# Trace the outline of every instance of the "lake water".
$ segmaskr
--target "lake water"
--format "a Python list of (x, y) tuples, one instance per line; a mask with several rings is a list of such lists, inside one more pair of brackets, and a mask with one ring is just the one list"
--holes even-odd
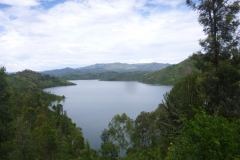
[(78, 84), (74, 86), (57, 87), (45, 89), (45, 91), (53, 93), (59, 95), (65, 95), (66, 98), (64, 102), (62, 102), (64, 108), (67, 112), (67, 114), (77, 126), (82, 128), (83, 132), (84, 138), (89, 140), (91, 148), (96, 149), (100, 149), (101, 140), (100, 136), (103, 130), (108, 127), (108, 124), (115, 115), (125, 113), (134, 120), (140, 113), (141, 111), (145, 111), (149, 112), (155, 110), (160, 102), (161, 103), (163, 99), (163, 95), (171, 90), (172, 86), (160, 86), (144, 84), (137, 82), (108, 81), (89, 80), (74, 80), (73, 83)]

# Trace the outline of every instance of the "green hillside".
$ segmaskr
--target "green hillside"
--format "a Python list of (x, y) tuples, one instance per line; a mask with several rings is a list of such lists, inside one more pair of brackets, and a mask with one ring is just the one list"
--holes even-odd
[(9, 75), (6, 74), (5, 69), (0, 67), (0, 144), (0, 160), (31, 160), (35, 159), (44, 160), (64, 160), (89, 159), (89, 160), (97, 159), (96, 151), (90, 148), (88, 141), (84, 139), (81, 128), (76, 126), (68, 116), (62, 105), (60, 103), (52, 105), (52, 101), (61, 101), (65, 96), (59, 96), (49, 93), (43, 91), (42, 88), (51, 87), (62, 85), (72, 85), (72, 83), (53, 77), (41, 74), (28, 70)]
[(94, 73), (90, 73), (82, 75), (73, 74), (64, 76), (60, 78), (62, 78), (68, 80), (85, 80), (98, 79), (104, 81), (140, 81), (146, 77), (150, 72), (138, 71), (134, 71), (136, 72), (124, 72), (120, 73), (116, 72), (112, 72)]
[(168, 85), (173, 85), (177, 82), (185, 77), (186, 77), (186, 75), (192, 72), (193, 69), (194, 71), (194, 61), (189, 58), (183, 61), (178, 64), (167, 67), (159, 71), (157, 71), (148, 75), (143, 81), (145, 83), (153, 84)]
[(65, 80), (54, 77), (47, 75), (43, 75), (39, 73), (29, 70), (24, 70), (24, 71), (9, 75), (9, 82), (11, 87), (14, 88), (39, 88), (41, 89), (46, 88), (59, 86), (63, 86), (74, 85), (74, 83), (69, 82)]

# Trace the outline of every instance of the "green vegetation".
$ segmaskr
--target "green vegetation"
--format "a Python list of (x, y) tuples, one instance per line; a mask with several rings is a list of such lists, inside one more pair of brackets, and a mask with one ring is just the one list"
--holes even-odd
[(61, 101), (64, 97), (54, 95), (43, 91), (42, 88), (47, 87), (51, 87), (59, 85), (72, 85), (72, 84), (54, 77), (51, 77), (46, 75), (42, 76), (41, 74), (28, 70), (11, 75), (8, 77), (5, 72), (5, 68), (1, 68), (0, 71), (0, 144), (0, 159), (6, 160), (11, 159), (28, 160), (37, 159), (41, 160), (80, 159), (96, 159), (97, 155), (97, 152), (91, 149), (87, 141), (85, 142), (81, 129), (76, 126), (67, 115), (67, 112), (63, 110), (63, 106), (60, 104), (50, 106), (51, 102), (55, 100)]
[(47, 75), (43, 75), (39, 73), (29, 70), (24, 70), (24, 71), (9, 75), (9, 82), (12, 88), (16, 88), (15, 89), (20, 87), (23, 88), (37, 88), (42, 89), (52, 87), (61, 86), (76, 85), (72, 83), (65, 80), (54, 77)]
[(150, 72), (136, 71), (134, 72), (124, 72), (120, 73), (116, 72), (112, 72), (94, 73), (90, 73), (82, 75), (77, 75), (71, 74), (66, 76), (60, 77), (67, 80), (86, 80), (97, 79), (103, 81), (140, 81), (146, 77)]
[(119, 73), (126, 72), (153, 72), (159, 70), (168, 66), (170, 66), (170, 64), (156, 63), (144, 63), (136, 64), (118, 63), (110, 63), (106, 64), (97, 64), (75, 69), (69, 68), (60, 69), (47, 71), (42, 72), (42, 74), (46, 74), (59, 77), (75, 75), (82, 75), (95, 74), (107, 72), (115, 72)]
[[(214, 0), (186, 0), (187, 5), (199, 13), (199, 23), (203, 26), (203, 30), (207, 38), (199, 42), (203, 49), (190, 57), (195, 63), (197, 71), (193, 71), (189, 68), (185, 68), (179, 64), (179, 69), (171, 69), (180, 72), (184, 70), (189, 71), (189, 75), (172, 80), (175, 84), (171, 91), (164, 96), (164, 100), (155, 111), (149, 112), (141, 112), (134, 121), (125, 114), (114, 116), (107, 128), (103, 130), (101, 137), (102, 141), (100, 152), (91, 149), (87, 140), (85, 141), (81, 131), (68, 117), (61, 104), (49, 107), (52, 100), (60, 100), (57, 96), (46, 93), (41, 90), (45, 86), (51, 87), (51, 78), (44, 78), (40, 75), (40, 79), (35, 80), (36, 74), (30, 71), (13, 75), (9, 78), (5, 72), (5, 68), (0, 68), (0, 159), (40, 159), (54, 160), (57, 159), (87, 159), (116, 160), (114, 159), (131, 160), (154, 160), (159, 159), (166, 160), (168, 159), (177, 160), (193, 159), (200, 160), (204, 159), (219, 160), (223, 160), (227, 159), (232, 160), (240, 159), (240, 64), (240, 54), (239, 43), (240, 37), (237, 29), (240, 23), (236, 18), (240, 10), (240, 1)], [(188, 63), (192, 66), (191, 60), (182, 63)], [(29, 77), (30, 81), (23, 76), (25, 76)], [(171, 83), (167, 81), (163, 83)]]
[(7, 76), (5, 73), (5, 68), (0, 68), (0, 157), (1, 159), (5, 159), (6, 158), (5, 153), (6, 153), (10, 150), (11, 146), (9, 145), (9, 141), (11, 141), (12, 137), (13, 129), (11, 128), (11, 124), (13, 121), (13, 115), (11, 114), (12, 110), (11, 106), (10, 108), (11, 102), (11, 88), (10, 88), (8, 83)]
[(209, 159), (213, 160), (215, 159), (219, 160), (232, 159), (240, 159), (240, 138), (239, 134), (240, 130), (240, 120), (235, 120), (229, 121), (228, 119), (221, 117), (214, 117), (207, 114), (203, 111), (198, 111), (194, 117), (191, 121), (183, 120), (185, 125), (183, 129), (185, 131), (181, 135), (176, 138), (176, 144), (171, 143), (169, 147), (168, 156), (169, 159), (183, 159), (187, 160), (198, 159)]
[(142, 80), (142, 82), (150, 84), (170, 85), (174, 85), (177, 82), (181, 80), (186, 77), (186, 75), (190, 74), (194, 69), (195, 71), (194, 62), (192, 59), (189, 58), (176, 65), (169, 66), (161, 70), (157, 71), (156, 71), (153, 73), (148, 74), (147, 77)]
[[(111, 142), (119, 148), (121, 147), (118, 138), (130, 145), (125, 145), (127, 156), (121, 159), (136, 159), (140, 160), (155, 159), (165, 159), (180, 160), (191, 159), (200, 160), (204, 159), (219, 160), (223, 160), (227, 159), (232, 160), (240, 159), (240, 86), (240, 54), (239, 43), (240, 37), (237, 30), (240, 23), (237, 17), (240, 10), (240, 1), (210, 0), (186, 0), (187, 5), (199, 13), (199, 23), (203, 26), (203, 30), (208, 37), (200, 42), (202, 50), (194, 54), (190, 57), (192, 58), (182, 63), (189, 63), (192, 67), (194, 61), (197, 70), (193, 71), (189, 68), (183, 68), (180, 64), (175, 68), (172, 66), (159, 71), (165, 74), (170, 74), (174, 73), (175, 78), (169, 81), (157, 76), (148, 80), (152, 83), (158, 83), (163, 84), (176, 83), (171, 91), (165, 94), (163, 103), (161, 103), (155, 111), (149, 112), (143, 112), (134, 120), (128, 120), (128, 123), (120, 118), (119, 121), (115, 121), (116, 117), (114, 117), (108, 129), (104, 131), (110, 133), (112, 126), (122, 126), (116, 128), (114, 134), (117, 138)], [(184, 78), (180, 76), (176, 77), (185, 69), (189, 74)], [(127, 117), (125, 114), (119, 117)]]
[(107, 64), (97, 64), (85, 67), (74, 69), (70, 68), (66, 68), (57, 70), (47, 71), (41, 72), (44, 74), (48, 74), (54, 76), (59, 77), (66, 80), (89, 80), (96, 79), (104, 81), (141, 81), (146, 78), (149, 74), (155, 71), (160, 70), (168, 66), (170, 66), (170, 64), (155, 63), (137, 64), (115, 63), (111, 63)]
[(197, 68), (194, 65), (194, 60), (190, 58), (189, 58), (178, 64), (169, 66), (160, 70), (154, 72), (150, 71), (143, 71), (123, 72), (119, 72), (107, 71), (98, 73), (94, 72), (82, 74), (78, 74), (73, 72), (70, 73), (60, 77), (67, 80), (88, 80), (97, 79), (103, 81), (137, 81), (149, 84), (171, 85), (172, 85), (181, 80)]
[[(177, 82), (181, 80), (193, 71), (198, 69), (194, 66), (195, 61), (191, 58), (189, 58), (178, 64), (169, 66), (166, 66), (166, 68), (161, 68), (160, 70), (153, 72), (155, 70), (151, 70), (150, 66), (148, 71), (127, 71), (122, 72), (110, 71), (105, 71), (99, 72), (93, 71), (89, 73), (80, 73), (71, 71), (70, 73), (58, 74), (59, 77), (66, 80), (90, 80), (97, 79), (103, 81), (137, 81), (149, 84), (171, 85), (173, 85)], [(54, 74), (57, 73), (55, 74), (59, 73), (55, 71)], [(125, 66), (121, 66), (122, 69)]]

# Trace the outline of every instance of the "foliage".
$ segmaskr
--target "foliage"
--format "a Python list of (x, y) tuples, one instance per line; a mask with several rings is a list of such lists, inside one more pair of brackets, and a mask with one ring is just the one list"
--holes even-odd
[(188, 6), (193, 9), (198, 11), (199, 15), (198, 21), (203, 27), (203, 31), (207, 36), (207, 38), (203, 40), (200, 40), (200, 44), (203, 49), (203, 53), (201, 50), (199, 53), (203, 61), (199, 61), (200, 64), (197, 66), (203, 70), (208, 70), (208, 63), (212, 63), (215, 69), (217, 69), (220, 61), (225, 61), (230, 59), (239, 58), (239, 47), (238, 49), (239, 41), (239, 36), (237, 32), (238, 27), (240, 23), (237, 17), (240, 10), (239, 1), (237, 0), (233, 1), (225, 0), (186, 0)]
[[(203, 30), (207, 37), (206, 39), (200, 40), (200, 44), (203, 49), (192, 57), (197, 61), (197, 68), (203, 72), (202, 84), (201, 90), (202, 94), (205, 98), (206, 104), (204, 107), (208, 108), (209, 112), (214, 115), (217, 116), (219, 113), (229, 117), (234, 116), (240, 116), (236, 114), (234, 115), (234, 112), (239, 111), (239, 105), (240, 103), (238, 95), (240, 94), (239, 87), (235, 87), (239, 84), (240, 80), (239, 66), (240, 58), (239, 42), (240, 38), (238, 31), (238, 27), (240, 23), (237, 17), (240, 10), (240, 6), (239, 1), (217, 0), (187, 0), (187, 5), (193, 9), (198, 11), (199, 15), (199, 23), (203, 26)], [(229, 77), (228, 73), (235, 74), (230, 76)], [(227, 105), (228, 101), (232, 104)], [(234, 89), (229, 91), (229, 88)], [(227, 111), (226, 115), (223, 113)]]
[(184, 132), (177, 138), (176, 143), (171, 143), (169, 150), (167, 159), (180, 160), (190, 160), (194, 159), (196, 160), (200, 159), (219, 160), (226, 160), (224, 159), (232, 160), (240, 158), (240, 137), (239, 133), (240, 129), (240, 121), (232, 119), (231, 120), (221, 117), (214, 117), (210, 115), (206, 114), (206, 112), (200, 109), (191, 121), (185, 119), (183, 120), (185, 124), (184, 129), (183, 127)]
[(142, 71), (128, 72), (120, 72), (122, 73), (117, 72), (113, 72), (107, 71), (108, 72), (99, 73), (95, 73), (79, 74), (72, 74), (64, 76), (61, 78), (68, 80), (86, 80), (97, 79), (103, 81), (140, 81), (146, 77), (150, 72), (146, 71)]
[(131, 145), (127, 150), (127, 158), (125, 159), (137, 159), (142, 160), (155, 159), (159, 159), (161, 158), (160, 145), (160, 137), (159, 127), (157, 122), (158, 116), (156, 111), (150, 112), (146, 112), (142, 111), (137, 117), (134, 122), (134, 125), (132, 130), (131, 139)]
[(5, 72), (5, 68), (1, 68), (0, 73), (0, 110), (1, 108), (0, 117), (0, 153), (0, 159), (13, 159), (26, 160), (37, 159), (41, 160), (82, 159), (97, 159), (98, 157), (95, 151), (90, 148), (89, 144), (85, 144), (81, 129), (76, 126), (67, 115), (67, 112), (63, 110), (63, 107), (60, 103), (55, 106), (50, 106), (51, 102), (56, 100), (60, 102), (64, 97), (54, 95), (43, 91), (42, 88), (46, 87), (50, 87), (58, 85), (70, 85), (65, 80), (61, 80), (57, 78), (39, 74), (32, 71), (25, 71), (17, 73), (8, 77)]
[(201, 92), (200, 96), (204, 99), (203, 107), (204, 107), (208, 114), (215, 115), (215, 116), (220, 115), (228, 118), (235, 117), (240, 117), (240, 90), (239, 86), (240, 80), (240, 76), (239, 69), (240, 71), (240, 66), (235, 67), (237, 66), (232, 65), (229, 61), (220, 61), (217, 70), (207, 72), (203, 72), (202, 76), (198, 77), (198, 82), (200, 86), (199, 91)]
[(53, 76), (62, 77), (68, 76), (72, 77), (72, 75), (76, 76), (85, 75), (96, 75), (101, 74), (99, 73), (106, 74), (103, 72), (110, 73), (114, 73), (133, 72), (151, 72), (155, 71), (160, 70), (168, 66), (170, 66), (170, 64), (165, 63), (144, 63), (134, 64), (120, 63), (116, 62), (118, 63), (98, 64), (92, 65), (84, 67), (74, 69), (70, 68), (59, 69), (55, 70), (45, 71), (41, 73), (46, 74), (48, 74)]
[[(131, 144), (127, 149), (127, 155), (124, 159), (240, 159), (240, 138), (239, 134), (240, 130), (239, 124), (240, 110), (240, 90), (239, 86), (240, 82), (240, 59), (238, 27), (239, 23), (237, 16), (240, 10), (240, 1), (216, 0), (186, 0), (187, 4), (193, 9), (198, 11), (199, 15), (199, 23), (203, 26), (203, 30), (207, 37), (206, 39), (200, 41), (200, 45), (202, 46), (202, 50), (190, 57), (186, 63), (191, 63), (191, 66), (196, 65), (197, 70), (182, 77), (178, 76), (176, 70), (182, 72), (182, 66), (172, 66), (152, 74), (145, 82), (153, 83), (168, 84), (175, 82), (175, 80), (179, 80), (174, 86), (171, 91), (164, 96), (164, 100), (155, 111), (149, 113), (143, 112), (137, 117), (132, 126), (130, 140)], [(176, 77), (170, 80), (165, 76), (170, 74), (175, 73), (169, 77)], [(159, 73), (166, 74), (159, 77)]]
[(37, 88), (43, 89), (46, 88), (60, 86), (74, 85), (74, 84), (65, 80), (54, 77), (52, 77), (48, 75), (42, 75), (39, 73), (29, 70), (24, 70), (24, 71), (9, 75), (9, 82), (12, 88), (17, 89)]
[(117, 145), (119, 149), (119, 153), (120, 153), (127, 149), (127, 148), (130, 144), (129, 139), (131, 134), (132, 128), (132, 124), (133, 126), (132, 120), (124, 113), (121, 115), (115, 115), (111, 121), (108, 126), (109, 128), (110, 139), (113, 143)]
[(161, 142), (161, 151), (164, 156), (167, 152), (167, 148), (170, 142), (173, 142), (176, 137), (183, 131), (182, 128), (184, 124), (183, 123), (181, 119), (182, 116), (186, 117), (187, 119), (191, 119), (194, 115), (195, 114), (193, 105), (194, 106), (200, 106), (202, 103), (202, 99), (200, 98), (198, 89), (199, 87), (196, 80), (199, 76), (199, 72), (193, 72), (193, 73), (189, 75), (181, 81), (175, 84), (170, 93), (166, 93), (164, 96), (164, 101), (163, 103), (159, 105), (158, 109), (155, 111), (157, 115), (157, 123), (159, 128), (159, 132), (161, 136), (160, 140)]
[[(173, 137), (168, 144), (173, 141), (176, 147), (170, 147), (171, 149), (169, 154), (171, 159), (233, 159), (239, 156), (239, 137), (233, 135), (238, 133), (240, 129), (236, 127), (239, 122), (228, 122), (233, 117), (239, 117), (240, 112), (239, 107), (240, 103), (239, 98), (240, 91), (239, 84), (240, 80), (239, 65), (240, 60), (239, 41), (239, 36), (237, 32), (239, 21), (236, 17), (240, 10), (239, 1), (215, 0), (186, 0), (187, 4), (193, 9), (198, 11), (199, 15), (198, 21), (203, 26), (203, 30), (207, 36), (205, 40), (200, 40), (200, 44), (203, 49), (191, 57), (196, 61), (196, 66), (200, 72), (193, 89), (197, 90), (196, 98), (200, 99), (200, 103), (190, 104), (193, 106), (201, 106), (206, 113), (197, 115), (193, 112), (193, 121), (188, 111), (180, 107), (182, 102), (177, 102), (176, 105), (183, 114), (176, 113), (171, 115), (178, 115), (178, 119), (183, 124), (181, 128), (175, 128), (171, 127), (179, 125), (170, 125), (170, 129), (174, 128), (169, 132), (173, 134), (177, 131), (177, 139)], [(175, 117), (169, 116), (165, 119), (171, 122), (177, 122)], [(171, 103), (175, 104), (175, 100), (170, 100)], [(185, 101), (189, 98), (187, 97), (182, 100)], [(182, 116), (186, 120), (181, 120)], [(223, 116), (229, 119), (221, 118)], [(168, 146), (166, 142), (165, 147)], [(164, 131), (165, 128), (160, 130)], [(164, 107), (168, 109), (170, 107)]]
[(168, 85), (173, 85), (178, 82), (180, 81), (194, 70), (195, 70), (194, 63), (195, 62), (191, 59), (189, 58), (176, 65), (169, 66), (161, 70), (147, 75), (147, 77), (142, 80), (145, 83), (153, 84)]
[(10, 125), (13, 120), (13, 116), (11, 113), (12, 110), (11, 99), (12, 94), (11, 89), (9, 85), (7, 75), (5, 72), (5, 68), (3, 67), (1, 68), (0, 69), (0, 159), (6, 159), (6, 154), (4, 153), (8, 152), (12, 148), (8, 145), (8, 141), (11, 140), (12, 132), (14, 130), (12, 130)]
[[(240, 159), (240, 123), (239, 119), (240, 115), (240, 65), (239, 36), (237, 30), (239, 22), (236, 18), (240, 10), (239, 1), (217, 0), (186, 0), (187, 4), (199, 13), (199, 23), (203, 26), (203, 30), (207, 37), (199, 42), (203, 49), (180, 64), (166, 68), (161, 71), (152, 74), (143, 82), (166, 84), (175, 84), (171, 91), (164, 96), (164, 100), (154, 112), (141, 112), (134, 121), (125, 114), (114, 116), (109, 124), (108, 129), (104, 129), (101, 136), (102, 142), (99, 154), (94, 150), (90, 148), (89, 142), (84, 140), (81, 130), (68, 117), (61, 104), (49, 107), (50, 103), (54, 100), (60, 101), (63, 97), (59, 97), (42, 91), (43, 88), (59, 85), (71, 85), (65, 81), (49, 76), (36, 73), (28, 70), (11, 75), (7, 78), (4, 67), (0, 71), (0, 153), (0, 159), (52, 159), (90, 159), (138, 159), (142, 160), (151, 159)], [(110, 80), (132, 80), (145, 77), (146, 73), (140, 72), (136, 74), (107, 72), (103, 74), (97, 74), (104, 69), (98, 68), (94, 74), (87, 75), (85, 78), (97, 77), (97, 79)], [(195, 62), (197, 72), (193, 67)], [(127, 156), (122, 158), (126, 151)]]
[(132, 152), (136, 152), (140, 150), (150, 150), (151, 147), (156, 146), (157, 146), (156, 142), (158, 141), (160, 136), (158, 132), (159, 132), (158, 127), (156, 124), (156, 116), (155, 112), (146, 112), (142, 111), (137, 117), (134, 122), (134, 126), (132, 135), (131, 136), (132, 147), (128, 150), (128, 153)]
[(104, 129), (101, 136), (102, 141), (100, 153), (102, 158), (115, 159), (120, 156), (123, 156), (130, 145), (130, 139), (132, 132), (133, 124), (133, 120), (128, 117), (124, 112), (122, 115), (117, 114), (117, 115), (114, 116), (108, 126), (108, 129)]
[(119, 147), (111, 141), (107, 141), (109, 142), (103, 143), (101, 145), (101, 149), (100, 154), (101, 152), (101, 159), (106, 160), (114, 160), (118, 158), (119, 156)]

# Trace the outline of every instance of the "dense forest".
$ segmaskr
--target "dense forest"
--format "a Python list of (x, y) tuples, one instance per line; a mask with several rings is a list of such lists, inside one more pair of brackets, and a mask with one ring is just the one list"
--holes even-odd
[(71, 85), (64, 81), (45, 75), (40, 75), (31, 71), (25, 71), (12, 75), (7, 75), (4, 68), (0, 68), (0, 159), (18, 159), (23, 160), (40, 159), (44, 160), (67, 159), (95, 159), (112, 160), (116, 159), (131, 160), (155, 160), (160, 159), (165, 160), (169, 159), (190, 160), (194, 159), (199, 160), (205, 159), (214, 160), (236, 160), (240, 158), (240, 54), (238, 28), (240, 23), (237, 18), (240, 10), (240, 2), (236, 0), (234, 1), (220, 0), (185, 0), (188, 6), (199, 13), (198, 21), (203, 27), (203, 31), (206, 35), (205, 39), (200, 40), (201, 50), (193, 54), (190, 58), (194, 61), (196, 69), (176, 83), (170, 92), (165, 94), (163, 102), (153, 112), (141, 112), (134, 121), (125, 114), (119, 115), (115, 115), (109, 123), (108, 128), (104, 129), (100, 137), (102, 141), (101, 148), (97, 151), (92, 149), (87, 141), (82, 135), (81, 128), (78, 128), (68, 117), (61, 104), (51, 106), (51, 102), (55, 100), (60, 101), (65, 97), (58, 96), (43, 92), (42, 88), (59, 85)]
[(0, 140), (0, 159), (14, 159), (25, 160), (40, 159), (44, 160), (59, 159), (73, 159), (89, 157), (90, 152), (93, 157), (95, 153), (90, 148), (88, 142), (83, 139), (81, 128), (76, 127), (76, 126), (67, 115), (67, 112), (63, 110), (63, 106), (61, 104), (51, 105), (51, 101), (60, 101), (64, 99), (64, 96), (57, 96), (50, 93), (46, 93), (42, 89), (46, 87), (50, 87), (66, 85), (75, 85), (64, 80), (34, 72), (29, 70), (22, 71), (15, 74), (7, 75), (4, 68), (0, 68), (0, 73)]

